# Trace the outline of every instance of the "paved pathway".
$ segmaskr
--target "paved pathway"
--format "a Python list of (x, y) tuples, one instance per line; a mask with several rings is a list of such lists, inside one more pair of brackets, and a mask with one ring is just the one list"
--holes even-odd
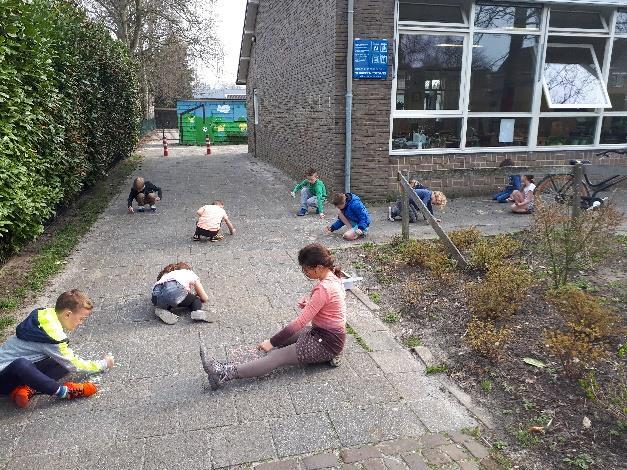
[[(478, 422), (435, 378), (425, 376), (423, 366), (395, 341), (384, 325), (353, 296), (348, 295), (349, 321), (374, 351), (366, 353), (351, 336), (341, 368), (321, 366), (275, 371), (269, 378), (229, 383), (221, 392), (209, 391), (198, 358), (198, 332), (216, 356), (224, 357), (241, 346), (250, 347), (270, 335), (295, 314), (294, 302), (312, 286), (302, 275), (295, 258), (299, 247), (316, 240), (338, 247), (342, 242), (321, 232), (324, 224), (313, 216), (295, 218), (296, 203), (288, 196), (292, 183), (278, 171), (245, 155), (243, 147), (216, 147), (209, 159), (202, 148), (171, 147), (169, 159), (162, 158), (159, 145), (146, 145), (140, 174), (164, 188), (164, 196), (157, 213), (127, 215), (125, 203), (130, 179), (68, 261), (67, 269), (57, 277), (37, 305), (51, 305), (58, 294), (69, 287), (86, 290), (97, 304), (93, 314), (71, 338), (75, 349), (85, 356), (99, 358), (111, 351), (117, 357), (118, 367), (100, 377), (100, 392), (91, 399), (62, 402), (39, 396), (27, 410), (16, 410), (8, 400), (0, 401), (0, 468), (84, 468), (131, 469), (217, 468), (283, 459), (274, 469), (366, 462), (366, 468), (423, 468), (424, 461), (453, 468), (476, 468), (473, 458), (482, 457), (485, 449), (453, 432)], [(211, 305), (220, 318), (215, 324), (193, 323), (184, 315), (175, 326), (166, 326), (155, 319), (149, 300), (149, 291), (161, 266), (181, 259), (189, 262), (207, 287)], [(219, 243), (191, 243), (197, 207), (221, 197), (239, 233)], [(495, 230), (495, 212), (504, 209), (472, 198), (465, 203), (453, 201), (449, 206), (448, 225), (475, 223)], [(375, 226), (369, 239), (378, 241), (400, 231), (400, 224), (385, 223), (384, 207), (375, 210)], [(527, 219), (502, 213), (500, 228), (522, 226)], [(411, 227), (416, 235), (430, 235), (430, 229), (419, 224)], [(322, 454), (312, 460), (302, 455)]]

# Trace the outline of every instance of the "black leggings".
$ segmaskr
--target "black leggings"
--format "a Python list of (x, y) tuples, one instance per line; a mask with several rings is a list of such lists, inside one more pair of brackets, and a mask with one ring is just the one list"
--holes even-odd
[(9, 394), (15, 387), (22, 385), (26, 385), (41, 393), (52, 395), (58, 391), (60, 384), (56, 382), (70, 372), (51, 358), (47, 358), (34, 363), (25, 358), (17, 358), (0, 372), (0, 394), (3, 395)]
[(191, 309), (192, 311), (201, 310), (202, 308), (202, 303), (199, 297), (192, 293), (188, 293), (184, 300), (177, 305), (177, 307), (185, 307)]

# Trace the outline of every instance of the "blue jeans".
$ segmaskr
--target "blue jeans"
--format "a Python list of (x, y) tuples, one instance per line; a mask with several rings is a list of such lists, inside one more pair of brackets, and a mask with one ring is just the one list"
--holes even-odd
[(202, 303), (199, 297), (190, 292), (176, 281), (169, 281), (162, 284), (156, 285), (153, 289), (151, 301), (156, 307), (168, 310), (177, 307), (185, 307), (190, 309), (193, 311), (202, 309)]
[(507, 198), (512, 194), (514, 190), (514, 186), (508, 186), (504, 188), (504, 190), (498, 193), (493, 196), (493, 199), (499, 202), (506, 202)]
[(0, 395), (7, 395), (16, 387), (22, 385), (26, 385), (38, 392), (50, 395), (54, 395), (61, 385), (56, 381), (68, 374), (68, 370), (51, 358), (47, 358), (34, 363), (24, 357), (16, 359), (0, 372)]
[(306, 210), (310, 207), (318, 208), (318, 201), (316, 196), (311, 196), (311, 192), (307, 186), (306, 186), (301, 189), (301, 208)]

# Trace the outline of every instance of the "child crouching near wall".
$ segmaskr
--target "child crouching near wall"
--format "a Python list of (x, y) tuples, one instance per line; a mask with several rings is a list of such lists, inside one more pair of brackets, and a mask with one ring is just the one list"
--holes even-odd
[(346, 332), (346, 317), (345, 290), (339, 278), (340, 272), (329, 250), (319, 244), (310, 244), (299, 250), (298, 261), (304, 275), (309, 279), (318, 281), (308, 297), (301, 298), (297, 305), (301, 310), (300, 315), (272, 337), (260, 343), (257, 348), (270, 353), (263, 357), (240, 365), (229, 362), (219, 362), (206, 356), (205, 348), (201, 345), (201, 361), (212, 389), (218, 389), (224, 382), (235, 379), (258, 377), (265, 375), (277, 368), (286, 366), (330, 362), (340, 355), (344, 347)]
[(79, 290), (71, 290), (60, 294), (54, 308), (42, 308), (34, 310), (16, 328), (16, 334), (8, 339), (0, 348), (0, 395), (10, 395), (18, 407), (25, 408), (37, 392), (63, 399), (71, 399), (91, 396), (97, 392), (97, 386), (91, 382), (76, 383), (72, 382), (57, 382), (69, 373), (78, 371), (90, 373), (94, 373), (113, 367), (114, 363), (114, 356), (107, 356), (101, 360), (93, 361), (80, 358), (68, 346), (69, 341), (65, 332), (72, 332), (91, 314), (94, 304), (88, 296)]

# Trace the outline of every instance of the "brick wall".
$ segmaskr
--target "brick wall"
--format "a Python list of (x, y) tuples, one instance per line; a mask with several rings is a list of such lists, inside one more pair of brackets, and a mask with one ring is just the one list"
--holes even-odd
[[(330, 190), (341, 188), (343, 169), (343, 145), (336, 127), (337, 106), (335, 80), (335, 36), (336, 0), (318, 0), (314, 2), (304, 2), (300, 0), (261, 0), (258, 11), (256, 25), (256, 38), (251, 54), (251, 60), (247, 84), (250, 153), (282, 169), (299, 181), (303, 179), (304, 171), (310, 167), (316, 168)], [(253, 103), (253, 89), (257, 89), (259, 125), (254, 126)]]
[[(317, 167), (330, 190), (341, 190), (343, 185), (347, 28), (347, 0), (320, 0), (312, 3), (293, 0), (262, 0), (258, 11), (256, 33), (248, 79), (249, 151), (299, 179), (306, 167)], [(440, 169), (493, 167), (506, 158), (510, 158), (518, 165), (534, 166), (563, 164), (573, 158), (585, 158), (597, 162), (592, 152), (572, 151), (552, 152), (484, 153), (391, 157), (388, 152), (394, 51), (390, 46), (388, 58), (388, 80), (353, 80), (352, 190), (369, 199), (387, 198), (397, 193), (397, 170), (413, 172)], [(394, 0), (355, 0), (354, 37), (364, 39), (388, 39), (390, 45), (394, 45)], [(505, 181), (501, 178), (468, 176), (443, 179), (423, 178), (424, 183), (452, 195), (486, 194)], [(256, 130), (253, 123), (252, 88), (258, 89), (260, 123)], [(600, 163), (627, 164), (627, 158), (606, 158)]]

